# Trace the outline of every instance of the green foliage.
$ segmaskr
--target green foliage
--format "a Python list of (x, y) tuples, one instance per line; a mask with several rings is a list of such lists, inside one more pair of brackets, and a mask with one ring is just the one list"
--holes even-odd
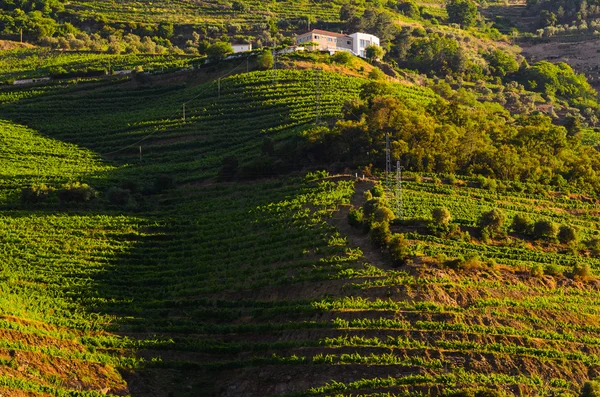
[(575, 243), (578, 239), (578, 235), (577, 231), (574, 227), (565, 225), (561, 225), (559, 229), (558, 236), (557, 236), (560, 243), (564, 244), (568, 244)]
[(379, 59), (383, 58), (384, 52), (382, 48), (380, 46), (376, 45), (371, 45), (366, 48), (365, 52), (366, 58), (372, 61), (377, 60), (381, 60)]
[(63, 184), (60, 189), (57, 190), (57, 195), (61, 202), (67, 203), (72, 202), (76, 202), (81, 203), (89, 201), (96, 197), (96, 192), (93, 188), (86, 184), (79, 182), (70, 182), (72, 183)]
[(517, 233), (528, 235), (533, 233), (533, 227), (534, 223), (527, 214), (518, 214), (514, 216), (511, 226), (512, 230)]
[(530, 272), (531, 276), (536, 277), (542, 277), (544, 274), (544, 267), (542, 264), (538, 263), (537, 263), (531, 267)]
[(450, 0), (446, 3), (446, 7), (448, 14), (448, 22), (460, 24), (464, 28), (468, 28), (474, 25), (476, 21), (478, 13), (476, 3), (470, 0)]
[(375, 223), (371, 226), (370, 235), (371, 242), (374, 247), (378, 248), (382, 248), (387, 245), (391, 238), (391, 232), (389, 227), (389, 223), (385, 222), (378, 222), (380, 223)]
[(230, 43), (226, 42), (219, 41), (214, 43), (210, 45), (206, 51), (208, 57), (214, 60), (219, 60), (223, 59), (228, 55), (233, 53), (233, 49)]
[(373, 213), (373, 218), (375, 222), (389, 222), (395, 219), (395, 215), (391, 209), (390, 208), (381, 206), (381, 207), (376, 208), (374, 214)]
[(523, 79), (526, 81), (533, 81), (537, 84), (532, 89), (546, 93), (549, 95), (559, 95), (565, 98), (569, 98), (585, 97), (590, 98), (595, 97), (596, 93), (587, 81), (584, 75), (580, 74), (576, 74), (568, 64), (561, 62), (555, 64), (545, 61), (541, 61), (536, 63), (529, 68), (525, 69), (523, 73)]
[(378, 184), (378, 185), (373, 186), (370, 190), (371, 193), (373, 197), (378, 198), (383, 198), (385, 195), (385, 190), (383, 186)]
[(431, 214), (433, 219), (436, 224), (441, 225), (448, 225), (452, 218), (452, 217), (448, 209), (444, 207), (437, 207), (432, 210)]
[(485, 55), (485, 58), (488, 62), (490, 69), (493, 74), (497, 76), (504, 77), (509, 74), (515, 73), (519, 70), (519, 66), (517, 62), (513, 56), (504, 51), (496, 49), (489, 53)]
[(415, 1), (409, 0), (399, 0), (395, 5), (395, 9), (402, 14), (410, 18), (415, 18), (413, 19), (419, 18), (421, 13), (419, 7)]
[(49, 187), (44, 184), (37, 185), (33, 185), (29, 187), (23, 188), (21, 191), (21, 202), (24, 204), (35, 204), (47, 201), (50, 194), (56, 190), (52, 187)]
[(353, 57), (352, 54), (346, 51), (338, 51), (332, 55), (332, 60), (336, 63), (344, 65), (348, 65), (352, 60)]
[(488, 212), (485, 212), (481, 217), (479, 224), (482, 229), (489, 231), (492, 235), (497, 234), (502, 234), (505, 220), (506, 216), (502, 210), (496, 208)]
[(591, 266), (587, 263), (578, 263), (574, 265), (573, 270), (573, 274), (575, 277), (584, 278), (588, 278), (592, 276), (592, 271)]
[(348, 224), (351, 226), (355, 227), (359, 227), (362, 225), (363, 221), (363, 214), (361, 210), (362, 209), (351, 208), (348, 214)]
[(257, 61), (257, 67), (260, 69), (264, 70), (271, 69), (273, 66), (274, 62), (274, 58), (272, 52), (268, 50), (267, 50), (265, 51), (264, 51), (258, 56)]
[(395, 264), (400, 264), (404, 262), (410, 253), (409, 243), (403, 234), (393, 234), (389, 241), (388, 246), (389, 252)]
[(544, 267), (544, 273), (550, 275), (550, 276), (559, 277), (563, 275), (563, 269), (559, 266), (555, 264), (549, 264)]
[(580, 397), (600, 397), (600, 381), (594, 380), (590, 380), (585, 382), (581, 390)]
[(376, 67), (370, 71), (368, 75), (369, 79), (377, 81), (378, 80), (385, 80), (386, 78), (386, 76), (384, 72), (380, 69)]
[(559, 231), (559, 227), (554, 222), (547, 220), (540, 220), (535, 223), (533, 229), (533, 234), (536, 239), (543, 239), (552, 240), (556, 238)]

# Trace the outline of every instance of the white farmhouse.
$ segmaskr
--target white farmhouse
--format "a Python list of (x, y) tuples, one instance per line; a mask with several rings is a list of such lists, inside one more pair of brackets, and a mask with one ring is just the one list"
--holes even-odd
[(239, 53), (243, 52), (252, 51), (252, 44), (233, 44), (232, 46), (234, 53)]
[(373, 45), (379, 46), (380, 42), (379, 38), (373, 35), (359, 32), (348, 35), (344, 34), (315, 29), (311, 31), (297, 36), (297, 44), (312, 42), (318, 45), (317, 49), (323, 51), (328, 51), (331, 53), (338, 51), (347, 51), (361, 57), (366, 57), (366, 47)]

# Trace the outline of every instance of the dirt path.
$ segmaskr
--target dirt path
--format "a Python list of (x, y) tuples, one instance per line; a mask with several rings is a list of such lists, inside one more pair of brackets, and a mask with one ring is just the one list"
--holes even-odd
[(339, 208), (327, 222), (334, 227), (343, 235), (347, 237), (350, 246), (360, 248), (363, 253), (363, 259), (373, 265), (378, 267), (389, 268), (390, 266), (389, 260), (383, 255), (382, 251), (372, 247), (370, 240), (369, 235), (364, 233), (360, 229), (352, 227), (348, 223), (347, 217), (349, 212), (352, 207), (359, 208), (364, 202), (363, 193), (372, 188), (374, 184), (372, 180), (358, 180), (355, 184), (355, 192), (351, 199), (351, 206), (343, 206)]

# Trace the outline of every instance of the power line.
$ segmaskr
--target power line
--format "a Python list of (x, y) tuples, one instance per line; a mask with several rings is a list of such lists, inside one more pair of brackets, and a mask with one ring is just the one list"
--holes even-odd
[[(105, 156), (115, 154), (139, 145), (146, 140), (151, 137), (159, 131), (159, 130), (156, 126), (155, 129), (147, 135), (137, 141), (116, 150), (104, 153), (98, 154), (101, 156)], [(213, 85), (207, 84), (203, 90), (187, 101), (183, 103), (184, 106), (204, 94)], [(245, 59), (244, 61), (230, 70), (229, 72), (219, 77), (219, 84), (221, 79), (226, 77), (233, 73), (235, 69), (236, 69), (242, 65), (247, 61)], [(177, 116), (180, 110), (176, 110), (165, 118), (167, 120)]]
[(388, 191), (388, 193), (391, 189), (391, 183), (390, 179), (392, 170), (391, 159), (390, 141), (388, 132), (387, 131), (385, 135), (386, 143), (386, 148), (385, 150), (386, 154), (386, 158), (385, 179), (386, 188)]

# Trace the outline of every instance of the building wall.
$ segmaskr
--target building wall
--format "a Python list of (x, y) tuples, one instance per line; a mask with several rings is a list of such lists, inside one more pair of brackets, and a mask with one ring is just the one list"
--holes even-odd
[(232, 45), (232, 47), (234, 51), (234, 53), (238, 53), (252, 50), (252, 45), (250, 44), (234, 44), (236, 45)]
[(349, 36), (353, 38), (353, 46), (352, 51), (357, 55), (362, 57), (366, 57), (365, 51), (367, 46), (374, 45), (380, 46), (380, 42), (379, 38), (370, 34), (360, 33), (355, 33)]
[(340, 48), (350, 50), (353, 48), (353, 42), (352, 38), (348, 37), (340, 37), (330, 36), (325, 34), (309, 32), (304, 34), (297, 37), (297, 43), (299, 44), (309, 42), (313, 42), (318, 43), (318, 50), (335, 50)]

